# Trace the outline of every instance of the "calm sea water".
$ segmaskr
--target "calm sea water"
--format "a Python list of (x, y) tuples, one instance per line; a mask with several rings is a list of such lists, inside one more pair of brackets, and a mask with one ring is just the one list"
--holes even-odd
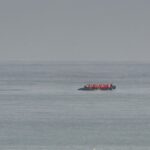
[[(51, 62), (47, 63), (1, 63), (0, 66), (0, 149), (29, 150), (95, 150), (139, 150), (150, 149), (150, 64), (121, 64), (117, 63), (111, 64), (94, 62), (96, 63), (84, 62), (79, 63), (67, 62)], [(111, 82), (117, 85), (117, 89), (113, 91), (78, 91), (77, 89), (88, 83), (96, 83), (99, 82)]]

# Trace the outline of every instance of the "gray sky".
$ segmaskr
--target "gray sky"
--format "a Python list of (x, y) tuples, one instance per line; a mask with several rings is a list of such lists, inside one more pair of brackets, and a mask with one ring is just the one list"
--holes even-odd
[(82, 60), (111, 61), (150, 61), (150, 0), (0, 0), (0, 60), (67, 60)]

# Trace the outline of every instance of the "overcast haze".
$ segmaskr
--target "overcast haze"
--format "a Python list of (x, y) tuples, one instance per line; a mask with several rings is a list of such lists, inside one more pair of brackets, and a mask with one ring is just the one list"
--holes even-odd
[(108, 61), (150, 61), (150, 0), (0, 0), (0, 60), (42, 60), (40, 61), (49, 60), (85, 60)]

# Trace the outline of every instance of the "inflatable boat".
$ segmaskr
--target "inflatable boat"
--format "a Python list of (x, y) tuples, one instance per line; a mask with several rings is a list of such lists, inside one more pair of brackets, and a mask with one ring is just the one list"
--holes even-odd
[(94, 84), (90, 84), (84, 85), (84, 87), (77, 89), (80, 90), (87, 90), (85, 91), (90, 90), (90, 91), (93, 90), (112, 90), (116, 89), (116, 86), (112, 84), (106, 83), (102, 84), (104, 83), (100, 84), (96, 84), (98, 83)]

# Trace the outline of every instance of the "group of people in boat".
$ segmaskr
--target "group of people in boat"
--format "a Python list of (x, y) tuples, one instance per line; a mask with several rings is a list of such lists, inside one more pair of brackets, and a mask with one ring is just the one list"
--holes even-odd
[(84, 86), (84, 88), (95, 89), (108, 89), (112, 88), (112, 84), (88, 84)]
[(96, 89), (105, 90), (111, 90), (116, 88), (116, 86), (110, 83), (111, 84), (88, 84), (84, 86), (85, 87), (78, 89), (81, 90), (98, 90)]

